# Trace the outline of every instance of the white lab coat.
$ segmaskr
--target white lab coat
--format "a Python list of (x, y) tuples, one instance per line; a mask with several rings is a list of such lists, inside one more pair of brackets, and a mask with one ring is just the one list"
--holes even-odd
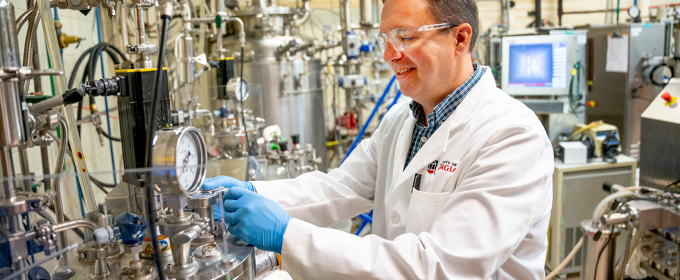
[[(295, 179), (255, 183), (258, 192), (280, 204), (292, 218), (283, 237), (282, 254), (282, 269), (288, 271), (295, 280), (311, 279), (544, 279), (544, 265), (547, 249), (547, 234), (552, 201), (553, 152), (544, 128), (532, 111), (497, 88), (489, 68), (484, 66), (485, 74), (453, 113), (427, 141), (404, 170), (404, 165), (416, 120), (405, 102), (394, 106), (370, 138), (362, 141), (341, 166), (327, 174), (316, 172), (305, 174)], [(362, 238), (324, 227), (351, 217), (374, 208), (372, 234)], [(423, 174), (420, 191), (412, 189), (415, 173)], [(436, 170), (428, 170), (436, 161)]]

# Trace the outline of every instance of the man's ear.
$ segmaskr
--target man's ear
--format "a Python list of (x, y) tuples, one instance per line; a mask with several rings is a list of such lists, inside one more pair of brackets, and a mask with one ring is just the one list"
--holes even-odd
[(461, 54), (464, 53), (469, 52), (469, 47), (472, 37), (472, 29), (469, 23), (464, 23), (457, 27), (451, 32), (451, 36), (455, 36), (456, 46), (456, 52)]

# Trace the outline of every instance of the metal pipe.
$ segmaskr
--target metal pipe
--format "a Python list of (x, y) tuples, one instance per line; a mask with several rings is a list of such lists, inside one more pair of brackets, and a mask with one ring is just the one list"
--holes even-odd
[[(301, 18), (297, 19), (296, 18), (295, 25), (298, 27), (302, 26), (303, 24), (307, 22), (311, 15), (312, 10), (309, 6), (309, 0), (303, 0), (303, 14)], [(368, 7), (367, 11), (362, 10), (362, 24), (372, 24), (372, 17), (371, 0), (362, 0), (362, 8), (364, 4), (365, 6), (364, 2), (368, 3)], [(366, 18), (367, 16), (367, 20), (365, 23), (363, 20), (364, 13), (367, 13)]]
[(143, 13), (144, 11), (142, 7), (138, 7), (135, 9), (136, 17), (137, 37), (138, 45), (144, 45), (146, 42), (145, 38), (144, 17)]
[[(39, 25), (40, 19), (40, 15), (39, 10), (35, 9), (29, 22), (29, 25), (26, 38), (26, 42), (24, 48), (23, 66), (30, 67), (32, 66), (33, 54), (37, 40), (36, 32)], [(27, 79), (23, 82), (23, 89), (22, 93), (27, 94), (30, 81), (31, 80)]]
[[(227, 27), (222, 25), (219, 29), (215, 26), (213, 29), (215, 33), (218, 48), (217, 51), (217, 57), (222, 60), (225, 56), (225, 52), (223, 46), (223, 36), (222, 29)], [(228, 18), (228, 16), (225, 12), (224, 0), (215, 0), (214, 3), (215, 7), (213, 9), (215, 16), (219, 15), (224, 18)]]
[[(232, 22), (238, 22), (241, 28), (241, 32), (239, 34), (239, 40), (241, 44), (241, 47), (245, 48), (245, 39), (246, 41), (245, 35), (246, 37), (245, 29), (243, 21), (239, 18), (229, 18), (229, 21)], [(244, 55), (246, 54), (242, 54), (240, 55)]]
[(534, 14), (535, 12), (534, 24), (535, 29), (541, 29), (542, 22), (541, 13), (541, 0), (536, 0), (534, 1), (535, 5), (535, 9)]
[(123, 39), (123, 43), (125, 47), (126, 46), (129, 45), (128, 24), (128, 20), (127, 15), (128, 17), (128, 12), (127, 8), (123, 7), (121, 7), (121, 16), (119, 17), (121, 22), (121, 30)]
[[(41, 158), (43, 173), (43, 182), (45, 190), (47, 190), (51, 189), (50, 171), (49, 154), (47, 146), (42, 145), (40, 148)], [(39, 134), (41, 138), (46, 137), (46, 135), (45, 131), (40, 131), (40, 134)]]
[(4, 197), (7, 200), (11, 201), (15, 200), (16, 196), (16, 192), (14, 184), (14, 176), (13, 167), (11, 159), (11, 152), (10, 148), (2, 148), (0, 151), (0, 168), (2, 168), (3, 185)]
[[(87, 219), (83, 218), (79, 219), (77, 219), (69, 221), (58, 223), (55, 225), (53, 227), (54, 232), (59, 233), (69, 230), (81, 227), (87, 228), (93, 231), (99, 228), (99, 226), (95, 223)], [(63, 248), (68, 247), (68, 243), (65, 247)]]
[(342, 21), (341, 20), (343, 31), (344, 32), (348, 32), (352, 30), (351, 27), (351, 10), (350, 12), (351, 6), (351, 2), (348, 0), (342, 0), (340, 6)]
[(31, 191), (31, 183), (29, 162), (26, 148), (22, 146), (18, 146), (18, 153), (22, 178), (21, 183), (22, 181), (22, 191)]
[(41, 210), (36, 213), (39, 215), (43, 218), (49, 221), (52, 225), (56, 225), (57, 224), (53, 217), (45, 210)]
[[(135, 10), (136, 14), (136, 18), (137, 36), (138, 46), (145, 46), (146, 44), (145, 28), (144, 21), (144, 10), (141, 6), (137, 6)], [(153, 62), (151, 61), (147, 52), (141, 52), (138, 57), (134, 64), (136, 68), (140, 69), (149, 68), (153, 68)]]
[(629, 255), (630, 246), (634, 229), (634, 223), (630, 220), (627, 224), (628, 234), (625, 248), (622, 263), (621, 261), (621, 266), (620, 270), (622, 271), (621, 274), (620, 279), (623, 280), (625, 279), (625, 268), (628, 261)]
[[(54, 175), (55, 175), (54, 180), (52, 184), (53, 190), (56, 194), (54, 200), (54, 206), (56, 218), (58, 223), (62, 223), (65, 222), (63, 207), (62, 194), (60, 189), (61, 175), (62, 174), (66, 150), (67, 152), (69, 129), (67, 123), (66, 125), (66, 120), (60, 113), (59, 118), (59, 123), (61, 127), (62, 141), (59, 146), (59, 152), (56, 163)], [(66, 233), (58, 233), (61, 240), (61, 248), (66, 248), (68, 244)]]
[(630, 215), (626, 213), (613, 213), (607, 217), (603, 217), (601, 218), (601, 222), (605, 225), (619, 224), (624, 223), (630, 220)]
[[(19, 78), (11, 78), (0, 81), (0, 148), (6, 148), (13, 147), (23, 143), (27, 140), (27, 129), (24, 120), (25, 116), (22, 109), (25, 105), (20, 94), (19, 83)], [(13, 4), (5, 0), (0, 0), (0, 50), (0, 67), (5, 68), (17, 68), (21, 66), (19, 59), (20, 55)]]
[(189, 0), (185, 0), (185, 6), (183, 18), (184, 24), (183, 32), (184, 34), (183, 38), (184, 46), (183, 51), (184, 79), (186, 85), (184, 88), (184, 99), (187, 103), (185, 110), (189, 113), (189, 117), (185, 121), (185, 125), (192, 125), (192, 103), (191, 84), (194, 83), (194, 74), (193, 51), (193, 47), (194, 43), (193, 38), (193, 25), (191, 22), (191, 10), (188, 8), (191, 4)]
[(17, 32), (19, 32), (25, 23), (36, 8), (35, 7), (31, 7), (33, 8), (30, 8), (21, 15), (20, 16), (16, 21), (16, 28)]
[[(360, 24), (363, 25), (370, 25), (373, 23), (372, 12), (372, 4), (370, 0), (360, 0)], [(306, 0), (305, 2), (306, 3), (308, 8), (308, 3)], [(502, 18), (502, 13), (501, 16)]]
[(509, 33), (511, 27), (510, 24), (510, 2), (511, 2), (510, 0), (506, 0), (506, 19), (507, 17), (506, 22), (507, 27), (506, 29), (506, 33)]
[(136, 199), (135, 186), (131, 184), (126, 183), (128, 188), (128, 212), (131, 213), (137, 214), (137, 204)]
[[(33, 60), (33, 69), (37, 70), (41, 69), (40, 62), (40, 52), (37, 43), (33, 43), (33, 52), (32, 50), (33, 57), (32, 62)], [(41, 78), (37, 77), (33, 79), (34, 87), (34, 92), (42, 92), (42, 85)], [(28, 5), (31, 9), (35, 9), (35, 0), (29, 0)], [(37, 42), (37, 32), (33, 32), (33, 42)]]

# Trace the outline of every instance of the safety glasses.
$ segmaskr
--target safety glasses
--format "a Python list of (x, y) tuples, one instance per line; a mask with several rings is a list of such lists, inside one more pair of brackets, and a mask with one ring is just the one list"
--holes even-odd
[(407, 48), (420, 42), (426, 39), (425, 33), (428, 31), (438, 30), (448, 28), (460, 26), (460, 24), (448, 23), (441, 23), (439, 24), (429, 25), (418, 27), (403, 27), (394, 29), (387, 33), (380, 33), (378, 36), (378, 45), (382, 51), (385, 51), (387, 42), (389, 42), (395, 50), (400, 52)]

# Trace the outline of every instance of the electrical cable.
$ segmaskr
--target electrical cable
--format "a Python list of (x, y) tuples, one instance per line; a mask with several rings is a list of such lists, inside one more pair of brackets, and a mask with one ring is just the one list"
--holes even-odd
[(115, 188), (116, 186), (116, 184), (111, 184), (105, 183), (97, 179), (90, 175), (89, 177), (92, 182), (96, 185), (101, 187), (110, 188)]
[[(580, 84), (581, 78), (580, 72), (585, 70), (581, 64), (580, 60), (575, 62), (573, 67), (572, 74), (569, 85), (568, 93), (569, 105), (572, 113), (578, 118), (578, 114), (576, 111), (581, 104), (577, 102), (581, 99), (581, 94), (577, 92), (581, 89), (580, 88)], [(575, 78), (577, 82), (576, 89), (577, 93), (574, 96), (573, 91), (573, 85)]]
[(243, 78), (244, 58), (245, 54), (244, 52), (244, 48), (242, 45), (241, 50), (241, 54), (240, 61), (241, 59), (240, 68), (240, 77), (241, 75), (240, 84), (241, 82), (240, 91), (242, 92), (238, 93), (240, 96), (241, 117), (243, 125), (248, 156), (252, 155), (250, 141), (249, 143), (247, 127), (245, 120), (245, 116), (244, 112), (245, 110), (243, 102), (244, 97), (245, 93), (244, 94), (245, 89), (243, 87)]
[(675, 72), (673, 67), (665, 63), (663, 63), (653, 67), (649, 73), (649, 78), (652, 83), (653, 84), (659, 86), (666, 86), (670, 80), (669, 78), (668, 82), (666, 82), (662, 81), (661, 83), (658, 83), (653, 77), (656, 70), (662, 67), (668, 67), (671, 73), (670, 77), (674, 77), (675, 76), (674, 73)]
[[(157, 116), (159, 111), (160, 95), (161, 86), (160, 86), (166, 48), (168, 28), (169, 22), (171, 17), (167, 15), (161, 15), (162, 23), (160, 39), (160, 50), (158, 53), (158, 61), (151, 96), (149, 123), (147, 128), (146, 143), (146, 155), (145, 162), (147, 167), (152, 166), (152, 142), (158, 122)], [(154, 209), (154, 201), (155, 199), (151, 171), (147, 171), (145, 180), (140, 183), (145, 186), (146, 207), (147, 219), (151, 235), (154, 260), (159, 279), (166, 279), (165, 273), (161, 265), (160, 258), (160, 253), (158, 241), (158, 232)]]
[(120, 142), (121, 140), (121, 138), (119, 138), (112, 136), (105, 131), (102, 130), (101, 132), (104, 137), (110, 140)]
[[(611, 240), (611, 237), (608, 236), (603, 246), (599, 252), (597, 257), (596, 259), (596, 263), (593, 274), (594, 278), (592, 279), (596, 280), (598, 267), (601, 256)], [(613, 226), (614, 225), (610, 226), (610, 235), (613, 234)]]
[(670, 187), (678, 184), (679, 182), (680, 184), (680, 179), (679, 179), (674, 182), (664, 187), (663, 186), (663, 191), (667, 193), (671, 196), (671, 198), (675, 199), (676, 201), (680, 201), (680, 199), (679, 199), (675, 196), (673, 191), (669, 190)]

